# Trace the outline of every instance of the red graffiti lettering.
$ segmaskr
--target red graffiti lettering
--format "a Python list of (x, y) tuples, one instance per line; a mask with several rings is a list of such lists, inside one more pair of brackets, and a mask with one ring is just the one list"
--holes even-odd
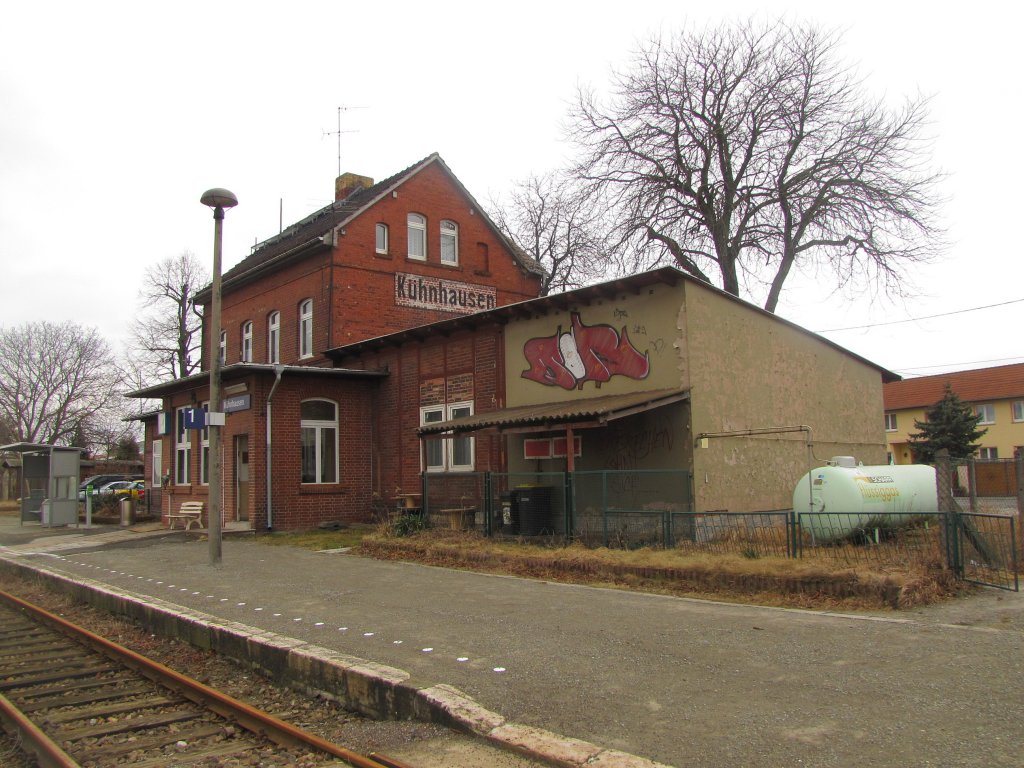
[(549, 386), (559, 386), (566, 389), (582, 388), (585, 382), (593, 381), (598, 387), (615, 375), (622, 375), (635, 379), (644, 379), (649, 375), (650, 363), (647, 353), (641, 354), (629, 340), (627, 330), (623, 327), (621, 335), (611, 326), (603, 324), (588, 327), (583, 324), (578, 313), (572, 313), (571, 331), (563, 334), (560, 325), (554, 336), (533, 338), (525, 343), (523, 350), (530, 367), (521, 376)]

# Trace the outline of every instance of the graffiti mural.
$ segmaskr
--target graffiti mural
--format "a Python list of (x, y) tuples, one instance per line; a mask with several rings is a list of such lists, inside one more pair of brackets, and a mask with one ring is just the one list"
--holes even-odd
[(563, 334), (561, 324), (552, 336), (533, 338), (524, 343), (523, 352), (530, 367), (522, 372), (521, 377), (549, 386), (559, 386), (566, 390), (581, 389), (587, 381), (593, 381), (599, 387), (613, 376), (620, 375), (639, 380), (646, 378), (651, 370), (648, 353), (641, 354), (629, 340), (627, 329), (624, 325), (620, 334), (613, 326), (605, 324), (587, 326), (582, 323), (579, 313), (571, 314), (571, 329)]

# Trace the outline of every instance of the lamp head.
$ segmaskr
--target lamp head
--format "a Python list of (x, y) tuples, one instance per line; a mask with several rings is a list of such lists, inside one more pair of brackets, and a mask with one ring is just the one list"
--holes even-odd
[(219, 188), (213, 188), (205, 192), (201, 198), (201, 203), (212, 208), (230, 208), (236, 206), (238, 201), (235, 195), (227, 189)]

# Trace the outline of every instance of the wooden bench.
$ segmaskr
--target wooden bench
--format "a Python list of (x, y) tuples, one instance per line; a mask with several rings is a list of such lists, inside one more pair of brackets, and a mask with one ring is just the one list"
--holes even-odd
[(198, 524), (201, 528), (202, 524), (201, 518), (204, 508), (204, 503), (201, 501), (186, 501), (181, 504), (177, 513), (172, 512), (168, 515), (169, 529), (174, 529), (176, 520), (182, 520), (183, 528), (188, 532), (193, 524)]

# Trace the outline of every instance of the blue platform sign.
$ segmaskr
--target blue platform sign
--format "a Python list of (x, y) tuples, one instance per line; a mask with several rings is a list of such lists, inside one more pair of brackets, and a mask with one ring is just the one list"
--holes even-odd
[(205, 411), (201, 408), (184, 409), (184, 420), (186, 429), (202, 429), (206, 427)]

